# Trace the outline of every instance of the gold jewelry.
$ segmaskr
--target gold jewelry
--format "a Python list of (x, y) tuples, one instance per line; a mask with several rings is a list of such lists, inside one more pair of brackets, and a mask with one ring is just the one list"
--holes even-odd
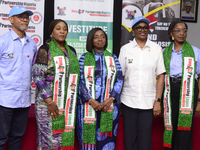
[(172, 35), (172, 39), (174, 42), (174, 37)]
[(52, 117), (53, 113), (51, 113), (51, 115)]

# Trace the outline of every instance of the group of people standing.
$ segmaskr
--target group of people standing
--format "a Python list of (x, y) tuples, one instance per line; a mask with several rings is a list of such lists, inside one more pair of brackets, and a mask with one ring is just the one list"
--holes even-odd
[(34, 82), (37, 86), (37, 93), (35, 107), (37, 126), (37, 148), (40, 150), (57, 150), (61, 149), (74, 150), (74, 144), (75, 134), (77, 135), (80, 150), (114, 150), (120, 113), (121, 104), (124, 122), (125, 150), (151, 150), (151, 132), (153, 117), (159, 115), (162, 111), (161, 105), (163, 104), (163, 114), (165, 127), (164, 138), (164, 146), (166, 150), (170, 149), (175, 150), (192, 150), (192, 134), (194, 113), (200, 114), (200, 95), (198, 91), (200, 84), (199, 80), (200, 74), (200, 50), (187, 42), (186, 39), (188, 29), (187, 24), (179, 20), (172, 22), (169, 27), (168, 34), (171, 44), (163, 50), (160, 46), (148, 40), (149, 20), (141, 16), (134, 19), (132, 26), (132, 30), (134, 37), (133, 41), (123, 46), (120, 51), (119, 59), (107, 50), (108, 42), (107, 34), (100, 28), (93, 28), (88, 34), (86, 44), (86, 48), (87, 52), (82, 55), (78, 61), (75, 49), (67, 44), (68, 25), (65, 21), (58, 19), (52, 21), (49, 27), (50, 38), (37, 50), (34, 41), (26, 35), (25, 30), (27, 29), (30, 17), (33, 13), (22, 6), (17, 5), (12, 8), (9, 15), (9, 19), (12, 25), (12, 30), (0, 37), (0, 127), (1, 131), (0, 136), (0, 150), (4, 150), (4, 145), (8, 141), (8, 150), (21, 150), (21, 145), (22, 137), (25, 131), (30, 103), (30, 93), (31, 69)]

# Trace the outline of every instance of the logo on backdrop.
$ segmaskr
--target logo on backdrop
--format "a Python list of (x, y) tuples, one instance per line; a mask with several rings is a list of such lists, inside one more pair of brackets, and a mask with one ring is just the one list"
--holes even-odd
[[(139, 7), (135, 5), (127, 5), (123, 7), (122, 12), (122, 23), (125, 28), (130, 32), (132, 31), (132, 23), (135, 18), (135, 17), (142, 16), (143, 16), (143, 14)], [(152, 25), (158, 21), (154, 15), (152, 14), (146, 17), (146, 18), (150, 20), (150, 24), (149, 29), (152, 33), (155, 30), (150, 26)]]
[(59, 11), (58, 15), (65, 16), (63, 15), (67, 15), (65, 13), (66, 7), (62, 8), (58, 7), (57, 8)]
[(86, 10), (80, 9), (76, 10), (72, 9), (71, 11), (72, 13), (85, 14), (89, 14), (89, 16), (95, 16), (106, 17), (110, 17), (111, 16), (111, 12), (100, 11)]
[(40, 46), (42, 40), (40, 36), (36, 34), (32, 35), (31, 37), (36, 43), (37, 47)]
[(21, 5), (25, 7), (29, 10), (36, 10), (36, 3), (21, 2), (15, 2), (9, 1), (1, 0), (1, 4), (5, 5), (9, 5), (10, 8), (12, 8), (16, 5)]
[(35, 26), (28, 26), (27, 30), (25, 32), (31, 33), (35, 33)]
[(0, 22), (0, 28), (12, 28), (12, 25), (8, 24), (4, 24)]
[(84, 13), (84, 10), (79, 9), (78, 12), (80, 14)]
[(127, 5), (123, 7), (122, 10), (122, 22), (123, 26), (129, 30), (130, 33), (132, 31), (131, 27), (132, 29), (132, 25), (133, 19), (139, 16), (143, 16), (143, 14), (139, 7), (135, 5)]
[(0, 13), (0, 18), (1, 16), (2, 20), (9, 20), (9, 14), (4, 13)]
[(38, 12), (34, 12), (34, 13), (31, 17), (31, 21), (33, 24), (37, 24), (41, 23), (42, 19), (43, 19), (41, 14)]
[(127, 14), (127, 18), (125, 19), (130, 19), (131, 20), (135, 19), (135, 14), (137, 11), (136, 10), (132, 11), (126, 10)]

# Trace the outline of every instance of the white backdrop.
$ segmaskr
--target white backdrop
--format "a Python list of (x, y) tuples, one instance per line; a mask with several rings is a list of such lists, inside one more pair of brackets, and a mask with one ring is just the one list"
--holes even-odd
[(54, 9), (54, 18), (57, 19), (61, 19), (66, 21), (68, 25), (69, 29), (69, 30), (66, 41), (70, 45), (76, 49), (78, 59), (83, 53), (87, 52), (86, 51), (85, 48), (87, 36), (88, 32), (93, 28), (98, 27), (102, 28), (107, 34), (108, 38), (108, 45), (107, 50), (111, 52), (113, 52), (113, 14), (114, 0), (55, 0)]

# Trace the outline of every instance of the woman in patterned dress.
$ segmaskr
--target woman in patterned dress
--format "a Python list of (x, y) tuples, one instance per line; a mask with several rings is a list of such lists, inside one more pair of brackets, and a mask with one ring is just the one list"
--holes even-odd
[[(66, 22), (59, 19), (57, 19), (52, 21), (49, 27), (50, 39), (43, 45), (39, 49), (35, 56), (33, 64), (33, 79), (37, 86), (38, 91), (36, 100), (35, 105), (36, 118), (37, 124), (37, 148), (40, 150), (51, 150), (68, 149), (73, 150), (74, 146), (74, 137), (75, 117), (76, 93), (79, 81), (79, 65), (75, 50), (73, 47), (69, 46), (65, 40), (67, 36), (68, 30), (68, 26)], [(70, 105), (71, 110), (69, 110), (67, 98), (72, 96), (69, 94), (75, 95), (71, 101)], [(66, 118), (70, 116), (71, 120), (66, 123)], [(75, 77), (72, 83), (71, 77)], [(68, 123), (72, 121), (72, 126)]]
[(77, 102), (77, 113), (76, 132), (78, 137), (80, 150), (114, 150), (115, 146), (117, 131), (118, 124), (119, 120), (120, 106), (121, 101), (119, 96), (122, 86), (123, 81), (121, 67), (116, 56), (112, 54), (106, 50), (108, 43), (107, 34), (100, 28), (93, 28), (88, 34), (87, 39), (86, 48), (88, 52), (83, 54), (79, 60), (80, 66), (80, 73), (79, 96)]

